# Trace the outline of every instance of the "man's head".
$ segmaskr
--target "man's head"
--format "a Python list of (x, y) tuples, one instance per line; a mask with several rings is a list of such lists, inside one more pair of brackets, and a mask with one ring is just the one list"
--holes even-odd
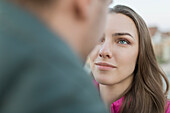
[(28, 9), (32, 12), (36, 14), (43, 21), (44, 21), (47, 26), (54, 32), (60, 35), (64, 41), (70, 45), (74, 51), (78, 53), (83, 59), (84, 60), (95, 45), (98, 39), (99, 38), (100, 38), (104, 31), (105, 26), (106, 14), (108, 9), (108, 5), (113, 1), (111, 0), (9, 0), (12, 1), (16, 1), (20, 6), (24, 6), (24, 8)]
[(85, 39), (84, 37), (84, 44), (85, 44), (83, 48), (85, 49), (82, 51), (85, 51), (84, 54), (85, 52), (84, 56), (86, 56), (89, 51), (94, 48), (94, 47), (97, 43), (100, 37), (102, 37), (105, 27), (106, 17), (107, 12), (108, 8), (108, 5), (113, 1), (111, 0), (93, 0), (94, 4), (95, 5), (91, 7), (93, 8), (89, 10), (90, 14), (89, 16), (88, 14), (89, 18), (89, 23), (90, 23), (88, 27), (87, 26), (88, 31), (86, 33), (87, 35)]

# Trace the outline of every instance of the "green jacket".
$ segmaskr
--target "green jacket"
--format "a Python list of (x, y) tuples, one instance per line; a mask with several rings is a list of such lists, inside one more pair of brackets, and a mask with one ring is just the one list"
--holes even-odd
[(34, 16), (30, 13), (21, 9), (13, 4), (5, 2), (0, 0), (0, 113), (106, 113), (105, 108), (95, 87), (94, 87), (91, 79), (86, 73), (83, 69), (80, 59), (73, 52), (68, 45), (63, 42), (60, 37), (55, 35), (40, 21)]

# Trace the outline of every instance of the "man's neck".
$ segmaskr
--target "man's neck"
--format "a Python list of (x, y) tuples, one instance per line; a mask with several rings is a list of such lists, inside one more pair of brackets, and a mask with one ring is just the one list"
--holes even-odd
[[(59, 7), (54, 7), (57, 6), (57, 5), (53, 4), (55, 5), (53, 5), (41, 7), (37, 7), (29, 3), (24, 5), (16, 3), (19, 4), (17, 5), (24, 6), (25, 9), (31, 12), (36, 16), (43, 22), (44, 22), (47, 27), (55, 34), (59, 35), (63, 41), (67, 43), (72, 49), (74, 51), (80, 56), (81, 54), (81, 50), (82, 46), (81, 44), (82, 40), (83, 32), (85, 32), (85, 29), (83, 29), (84, 25), (75, 20), (74, 14), (71, 13), (71, 7), (67, 6), (63, 6), (64, 3), (61, 4), (57, 3)], [(65, 8), (66, 7), (68, 8)]]
[(55, 33), (61, 37), (63, 41), (67, 43), (73, 50), (74, 51), (80, 56), (81, 54), (82, 39), (83, 35), (82, 36), (83, 32), (82, 31), (83, 25), (81, 25), (73, 20), (73, 16), (72, 18), (70, 14), (70, 16), (65, 14), (59, 13), (55, 15), (53, 15), (53, 17), (46, 18), (49, 20), (45, 20), (45, 22), (50, 29)]

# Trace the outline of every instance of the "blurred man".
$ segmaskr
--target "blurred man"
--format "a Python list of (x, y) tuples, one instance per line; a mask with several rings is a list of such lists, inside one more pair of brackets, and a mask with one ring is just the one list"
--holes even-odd
[(92, 81), (82, 68), (81, 60), (84, 60), (88, 54), (95, 45), (98, 39), (102, 34), (104, 30), (105, 20), (108, 6), (111, 2), (111, 0), (0, 0), (0, 113), (105, 113), (105, 109), (96, 90), (93, 85)]

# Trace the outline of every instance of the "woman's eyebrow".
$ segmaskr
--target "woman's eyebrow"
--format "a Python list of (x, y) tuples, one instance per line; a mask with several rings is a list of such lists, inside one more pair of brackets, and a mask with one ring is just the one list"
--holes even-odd
[(127, 33), (115, 33), (111, 35), (113, 36), (112, 37), (116, 36), (120, 36), (127, 35), (133, 38), (134, 40), (134, 38), (131, 34)]

